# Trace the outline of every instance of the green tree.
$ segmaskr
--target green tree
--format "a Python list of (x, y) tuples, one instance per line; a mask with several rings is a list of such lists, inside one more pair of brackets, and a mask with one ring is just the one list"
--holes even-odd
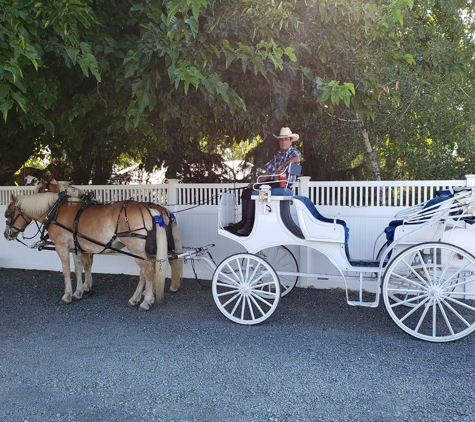
[[(51, 5), (29, 2), (6, 7), (0, 27), (0, 102), (5, 120), (0, 147), (0, 167), (4, 177), (16, 169), (36, 150), (48, 144), (55, 158), (69, 161), (75, 183), (106, 183), (112, 164), (126, 153), (150, 168), (158, 163), (168, 166), (168, 177), (179, 177), (186, 181), (219, 181), (222, 173), (222, 151), (235, 143), (264, 138), (248, 157), (259, 168), (277, 148), (272, 134), (287, 124), (301, 135), (306, 174), (318, 179), (400, 177), (449, 174), (448, 168), (466, 169), (471, 160), (472, 100), (473, 41), (469, 37), (468, 21), (458, 11), (472, 6), (468, 1), (444, 3), (432, 0), (413, 2), (409, 0), (383, 0), (351, 2), (344, 0), (253, 0), (159, 0), (63, 1)], [(23, 28), (38, 57), (15, 52), (14, 28)], [(414, 164), (426, 154), (435, 157), (444, 157), (444, 164), (425, 173)], [(16, 60), (18, 79), (5, 64)], [(28, 157), (13, 159), (16, 147)], [(24, 95), (25, 108), (13, 92)], [(20, 44), (24, 52), (30, 51), (29, 44)], [(27, 89), (17, 87), (19, 80)]]
[(52, 141), (55, 130), (53, 115), (60, 100), (66, 95), (64, 86), (65, 74), (73, 73), (76, 77), (100, 80), (97, 61), (90, 51), (90, 46), (83, 41), (83, 36), (96, 22), (94, 14), (86, 2), (67, 0), (56, 2), (39, 3), (34, 1), (13, 2), (8, 0), (0, 0), (1, 9), (0, 20), (0, 107), (3, 123), (0, 135), (0, 182), (4, 183), (35, 151), (39, 151)]

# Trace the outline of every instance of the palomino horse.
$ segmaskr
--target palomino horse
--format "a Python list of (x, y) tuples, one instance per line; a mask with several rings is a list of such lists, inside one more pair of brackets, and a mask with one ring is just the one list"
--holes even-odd
[[(126, 246), (140, 268), (145, 284), (145, 292), (140, 308), (147, 311), (154, 302), (155, 298), (159, 301), (163, 300), (166, 272), (164, 267), (167, 259), (167, 241), (164, 221), (159, 212), (142, 204), (131, 201), (124, 201), (103, 205), (66, 201), (66, 194), (48, 193), (38, 193), (16, 197), (13, 195), (5, 213), (6, 220), (5, 239), (14, 241), (19, 233), (23, 232), (30, 222), (34, 220), (45, 225), (61, 261), (65, 286), (65, 291), (61, 301), (70, 304), (73, 295), (71, 281), (69, 255), (71, 251), (78, 251), (75, 255), (75, 264), (83, 270), (79, 251), (88, 254), (97, 254), (109, 249), (115, 250), (116, 240)], [(140, 284), (129, 301), (129, 305), (134, 306), (140, 302), (142, 295)], [(77, 280), (77, 288), (74, 297), (81, 298), (84, 290), (81, 276)], [(147, 239), (157, 251), (153, 257), (146, 244)]]
[[(168, 244), (168, 251), (174, 254), (180, 254), (183, 250), (181, 235), (176, 221), (172, 214), (164, 207), (149, 202), (144, 204), (149, 208), (157, 210), (162, 217), (166, 225)], [(85, 198), (85, 192), (77, 187), (57, 181), (53, 178), (48, 182), (41, 178), (39, 184), (36, 188), (37, 193), (51, 192), (56, 193), (65, 192), (73, 202), (81, 198)], [(179, 290), (183, 271), (183, 259), (176, 258), (168, 260), (171, 268), (171, 277), (170, 292), (175, 292)], [(85, 291), (89, 291), (92, 287), (92, 271), (93, 255), (82, 252), (81, 264), (84, 269), (85, 277)], [(143, 288), (145, 281), (142, 272), (140, 272), (140, 280), (137, 289)], [(78, 273), (82, 274), (82, 269), (76, 269), (76, 278)], [(118, 243), (115, 248), (120, 248), (122, 244)]]

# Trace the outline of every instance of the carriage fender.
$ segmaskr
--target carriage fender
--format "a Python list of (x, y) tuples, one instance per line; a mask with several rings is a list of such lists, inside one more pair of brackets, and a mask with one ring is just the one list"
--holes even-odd
[(474, 231), (462, 228), (453, 228), (455, 229), (448, 230), (443, 233), (441, 241), (450, 244), (457, 246), (465, 250), (475, 256), (475, 233)]

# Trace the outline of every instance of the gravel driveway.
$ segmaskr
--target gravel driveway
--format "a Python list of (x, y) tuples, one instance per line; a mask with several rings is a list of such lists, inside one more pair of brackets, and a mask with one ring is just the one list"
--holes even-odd
[(137, 278), (132, 276), (96, 274), (95, 279), (95, 294), (66, 306), (58, 304), (63, 291), (61, 273), (0, 268), (0, 421), (331, 421), (475, 421), (475, 334), (449, 344), (433, 344), (414, 339), (393, 324), (382, 305), (377, 309), (347, 306), (343, 292), (296, 289), (281, 301), (275, 313), (262, 324), (250, 327), (234, 324), (221, 315), (214, 303), (210, 289), (194, 280), (184, 280), (182, 290), (175, 294), (167, 293), (163, 304), (144, 312), (127, 308), (127, 301), (135, 289)]

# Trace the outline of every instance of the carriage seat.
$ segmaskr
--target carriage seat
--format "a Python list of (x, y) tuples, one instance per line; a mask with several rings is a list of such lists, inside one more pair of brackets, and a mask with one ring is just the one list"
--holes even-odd
[(343, 220), (334, 218), (333, 219), (322, 216), (311, 200), (307, 197), (299, 195), (293, 197), (294, 203), (297, 209), (297, 214), (300, 228), (306, 240), (314, 240), (344, 242), (346, 255), (350, 259), (349, 249), (348, 245), (349, 239), (349, 229)]
[[(423, 210), (429, 208), (432, 210), (437, 209), (436, 205), (454, 197), (450, 193), (450, 191), (445, 190), (443, 191), (437, 191), (436, 194), (437, 196), (430, 200), (422, 207), (421, 212), (421, 217), (423, 217)], [(395, 237), (395, 233), (398, 227), (404, 225), (405, 220), (401, 219), (396, 220), (392, 220), (389, 224), (384, 230), (386, 237), (387, 245), (389, 245), (393, 242)], [(409, 225), (419, 224), (417, 223), (405, 223)]]
[[(270, 191), (272, 196), (287, 196), (291, 197), (293, 196), (293, 192), (290, 188), (284, 187), (271, 187)], [(252, 194), (258, 196), (259, 194), (259, 190), (253, 189)]]

